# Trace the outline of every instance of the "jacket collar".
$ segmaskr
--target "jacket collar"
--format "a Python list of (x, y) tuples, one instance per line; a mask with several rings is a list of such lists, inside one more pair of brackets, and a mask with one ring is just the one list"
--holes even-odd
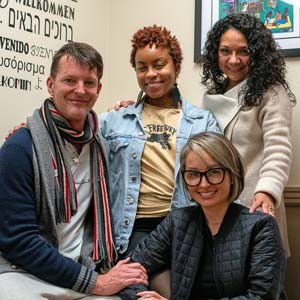
[(233, 202), (228, 206), (228, 208), (224, 217), (222, 223), (218, 232), (215, 238), (219, 238), (222, 237), (228, 233), (226, 232), (229, 232), (235, 223), (238, 218), (240, 209), (240, 206), (237, 204)]
[[(238, 218), (241, 207), (237, 204), (233, 202), (231, 203), (230, 203), (228, 207), (222, 222), (219, 230), (216, 236), (214, 237), (217, 238), (223, 236), (229, 231), (230, 231), (232, 227), (235, 223)], [(205, 218), (204, 213), (201, 207), (199, 207), (200, 213), (200, 229), (201, 233), (203, 232), (203, 228), (202, 219), (204, 222)]]
[[(202, 110), (201, 108), (193, 105), (188, 102), (183, 98), (181, 98), (182, 108), (181, 107), (181, 112), (186, 118), (187, 119), (198, 119), (202, 117), (200, 113)], [(136, 107), (135, 108), (135, 104), (129, 106), (123, 111), (124, 116), (128, 115), (132, 115), (141, 116), (143, 108), (143, 103), (142, 103)]]
[(220, 128), (223, 133), (228, 125), (236, 115), (242, 107), (239, 100), (240, 95), (239, 95), (243, 87), (246, 83), (245, 80), (240, 83), (225, 93), (223, 94), (211, 94), (205, 93), (203, 99), (203, 108), (204, 108), (212, 112), (217, 120)]

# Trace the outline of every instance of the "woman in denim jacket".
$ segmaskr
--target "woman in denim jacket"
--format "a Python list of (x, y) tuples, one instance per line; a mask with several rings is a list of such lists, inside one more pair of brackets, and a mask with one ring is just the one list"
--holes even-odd
[(210, 112), (186, 102), (181, 96), (176, 83), (180, 71), (182, 59), (182, 52), (178, 41), (167, 29), (155, 25), (138, 30), (133, 36), (130, 62), (135, 70), (138, 83), (141, 89), (136, 103), (120, 109), (105, 113), (99, 116), (101, 133), (110, 145), (110, 171), (112, 208), (115, 230), (115, 241), (120, 253), (125, 256), (129, 255), (139, 241), (156, 227), (172, 208), (193, 205), (189, 198), (184, 191), (181, 176), (179, 176), (179, 154), (184, 144), (191, 135), (205, 131), (219, 131), (218, 124)]

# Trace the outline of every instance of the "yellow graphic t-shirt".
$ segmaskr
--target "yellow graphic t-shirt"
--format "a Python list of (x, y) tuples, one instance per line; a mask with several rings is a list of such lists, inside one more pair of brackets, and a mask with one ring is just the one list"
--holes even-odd
[(176, 155), (176, 133), (180, 110), (176, 108), (161, 108), (144, 103), (142, 118), (146, 135), (146, 142), (142, 156), (141, 167), (141, 182), (138, 206), (137, 214), (137, 218), (158, 217), (163, 217), (169, 212), (174, 186), (175, 157)]

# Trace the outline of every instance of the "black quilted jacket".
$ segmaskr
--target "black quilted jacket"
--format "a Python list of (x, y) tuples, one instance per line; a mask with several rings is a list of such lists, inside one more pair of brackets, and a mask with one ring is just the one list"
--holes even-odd
[[(237, 204), (233, 203), (229, 207), (218, 234), (215, 239), (214, 260), (213, 271), (219, 295), (218, 300), (232, 299), (237, 300), (269, 300), (281, 299), (285, 270), (285, 256), (276, 220), (272, 216), (258, 212), (249, 214), (249, 209)], [(198, 207), (174, 209), (157, 228), (144, 240), (140, 243), (132, 256), (132, 260), (143, 264), (147, 270), (148, 274), (167, 268), (171, 268), (171, 300), (182, 300), (189, 299), (190, 292), (194, 281), (203, 247), (203, 237), (201, 225), (203, 218), (202, 208)], [(131, 286), (120, 293), (121, 299), (137, 299), (136, 292), (146, 290), (145, 286)]]

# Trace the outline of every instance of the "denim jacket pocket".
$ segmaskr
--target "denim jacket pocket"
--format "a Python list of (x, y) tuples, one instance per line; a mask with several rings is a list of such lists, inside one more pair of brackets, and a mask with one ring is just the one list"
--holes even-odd
[(126, 147), (128, 146), (130, 142), (130, 138), (126, 137), (115, 137), (117, 138), (112, 138), (109, 140), (108, 141), (110, 149), (110, 151), (114, 152), (114, 153), (118, 152), (121, 148)]

